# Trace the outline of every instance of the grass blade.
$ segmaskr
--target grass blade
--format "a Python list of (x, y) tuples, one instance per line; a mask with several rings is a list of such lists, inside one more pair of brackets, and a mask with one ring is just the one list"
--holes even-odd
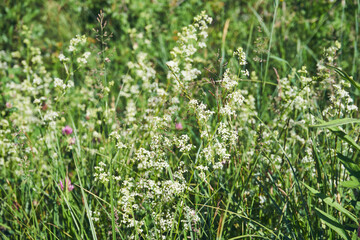
[(357, 224), (358, 222), (356, 216), (351, 213), (351, 212), (347, 210), (338, 203), (331, 198), (323, 194), (311, 187), (304, 183), (302, 184), (313, 194), (317, 197), (319, 198), (329, 206), (336, 209), (341, 212), (347, 216)]
[(341, 238), (344, 239), (349, 240), (350, 238), (348, 234), (346, 232), (342, 224), (339, 223), (337, 219), (321, 210), (320, 209), (315, 207), (316, 214), (318, 215), (322, 222), (324, 222), (326, 225), (337, 233), (338, 233)]
[(360, 119), (350, 118), (346, 118), (342, 119), (338, 119), (327, 122), (320, 123), (320, 124), (312, 125), (309, 127), (316, 128), (325, 128), (339, 126), (352, 123), (360, 123)]
[(355, 87), (359, 90), (360, 90), (360, 83), (357, 82), (345, 72), (340, 69), (333, 66), (330, 66), (328, 65), (326, 66), (332, 69), (339, 75), (340, 75), (341, 78), (349, 82)]

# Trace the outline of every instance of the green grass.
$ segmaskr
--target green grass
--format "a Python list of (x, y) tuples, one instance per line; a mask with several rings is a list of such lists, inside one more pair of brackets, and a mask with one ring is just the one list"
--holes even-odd
[[(0, 238), (5, 239), (342, 239), (357, 239), (358, 229), (360, 173), (359, 162), (359, 73), (359, 1), (246, 1), (114, 1), (5, 1), (0, 3), (0, 167)], [(237, 57), (246, 54), (246, 65)], [(59, 60), (60, 53), (69, 60)], [(71, 45), (77, 50), (69, 51)]]

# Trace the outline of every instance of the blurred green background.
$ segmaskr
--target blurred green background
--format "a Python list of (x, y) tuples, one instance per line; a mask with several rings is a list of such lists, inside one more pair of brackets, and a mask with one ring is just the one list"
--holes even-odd
[[(66, 0), (62, 1), (20, 0), (5, 0), (0, 3), (0, 48), (9, 51), (16, 51), (22, 44), (18, 36), (20, 27), (25, 24), (31, 28), (34, 45), (39, 47), (48, 54), (47, 67), (54, 69), (58, 66), (51, 61), (51, 56), (57, 56), (62, 50), (63, 44), (68, 42), (71, 38), (78, 34), (94, 38), (93, 28), (97, 26), (96, 17), (100, 10), (104, 11), (108, 24), (107, 30), (113, 33), (113, 37), (108, 46), (114, 49), (112, 69), (111, 73), (116, 77), (121, 74), (127, 62), (132, 59), (132, 43), (137, 40), (131, 38), (129, 33), (130, 29), (136, 29), (137, 33), (141, 33), (152, 43), (146, 45), (146, 52), (154, 58), (159, 69), (164, 68), (164, 64), (169, 58), (168, 53), (175, 43), (177, 32), (184, 26), (188, 25), (201, 10), (206, 10), (208, 14), (214, 18), (210, 31), (209, 59), (213, 60), (214, 66), (221, 56), (228, 59), (233, 50), (240, 46), (246, 49), (250, 65), (249, 69), (259, 72), (265, 59), (268, 43), (270, 36), (276, 1), (220, 1), (216, 0), (206, 1), (189, 0), (178, 1), (172, 0), (168, 1), (158, 0), (149, 1), (127, 0), (112, 0), (102, 1), (88, 0), (84, 1)], [(277, 68), (281, 76), (285, 76), (292, 67), (298, 68), (306, 64), (310, 72), (314, 73), (316, 68), (316, 61), (320, 59), (324, 48), (330, 46), (336, 39), (342, 44), (339, 65), (357, 79), (359, 34), (358, 17), (359, 5), (357, 0), (352, 1), (279, 1), (275, 20), (269, 65)], [(225, 56), (221, 53), (224, 25), (227, 20), (230, 20), (227, 32), (225, 46)], [(269, 77), (275, 77), (273, 70), (269, 72)]]

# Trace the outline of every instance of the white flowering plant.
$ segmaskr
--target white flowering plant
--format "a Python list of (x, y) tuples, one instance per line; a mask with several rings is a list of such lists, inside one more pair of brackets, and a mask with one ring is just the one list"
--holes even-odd
[[(359, 99), (357, 34), (358, 3), (325, 1), (298, 4), (287, 1), (264, 2), (250, 1), (114, 1), (98, 2), (89, 0), (80, 4), (72, 0), (65, 3), (51, 1), (25, 0), (20, 3), (13, 1), (0, 2), (0, 28), (4, 33), (0, 38), (0, 239), (231, 239), (250, 238), (285, 239), (354, 239), (358, 236), (359, 194), (359, 126), (358, 111)], [(320, 22), (313, 16), (321, 15)], [(99, 14), (93, 14), (101, 6)]]

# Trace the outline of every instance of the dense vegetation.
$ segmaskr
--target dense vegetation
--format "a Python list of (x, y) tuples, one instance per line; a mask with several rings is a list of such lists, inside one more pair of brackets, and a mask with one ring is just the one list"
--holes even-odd
[(128, 0), (86, 1), (66, 0), (2, 0), (0, 4), (0, 219), (0, 235), (2, 239), (311, 239), (357, 239), (360, 213), (359, 103), (360, 99), (359, 66), (359, 0), (317, 1), (268, 1)]

